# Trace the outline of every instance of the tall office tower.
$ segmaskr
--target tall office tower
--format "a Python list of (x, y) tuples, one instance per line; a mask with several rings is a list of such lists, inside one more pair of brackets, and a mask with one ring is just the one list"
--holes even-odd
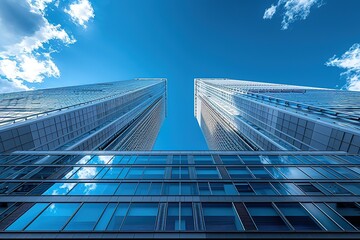
[(76, 86), (39, 90), (2, 94), (0, 96), (0, 152), (12, 152), (18, 150), (151, 150), (165, 115), (166, 89), (166, 79), (136, 79), (134, 80), (122, 81)]
[(316, 150), (345, 151), (351, 153), (360, 153), (360, 92), (336, 90), (297, 86), (225, 79), (195, 79), (195, 115), (207, 141), (209, 148), (214, 150)]

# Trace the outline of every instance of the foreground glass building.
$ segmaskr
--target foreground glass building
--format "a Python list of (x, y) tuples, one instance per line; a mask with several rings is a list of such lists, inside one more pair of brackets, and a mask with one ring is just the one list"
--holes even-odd
[(1, 181), (0, 236), (6, 238), (154, 238), (205, 237), (228, 238), (269, 238), (273, 237), (292, 238), (360, 238), (360, 156), (339, 152), (228, 152), (103, 152), (74, 152), (70, 151), (48, 152), (36, 152), (17, 152), (1, 158)]
[(351, 153), (360, 153), (360, 92), (335, 90), (297, 86), (225, 79), (195, 79), (195, 115), (207, 141), (209, 148), (215, 150), (298, 150), (345, 151)]
[(133, 80), (122, 81), (76, 86), (0, 94), (0, 152), (12, 152), (18, 150), (151, 150), (165, 116), (166, 90), (166, 79), (137, 79)]

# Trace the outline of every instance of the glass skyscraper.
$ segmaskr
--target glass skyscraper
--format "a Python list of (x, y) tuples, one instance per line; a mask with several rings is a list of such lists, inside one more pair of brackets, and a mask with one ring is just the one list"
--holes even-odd
[[(195, 80), (195, 112), (211, 151), (150, 151), (165, 115), (166, 81), (162, 79), (146, 79), (8, 94), (0, 99), (2, 108), (1, 143), (5, 148), (0, 158), (0, 237), (40, 239), (65, 238), (79, 239), (92, 238), (266, 238), (360, 238), (360, 188), (359, 121), (359, 93), (314, 88), (218, 79)], [(51, 141), (71, 132), (70, 139), (50, 145)], [(43, 144), (29, 147), (23, 139), (28, 139), (34, 144)]]
[(345, 151), (351, 153), (360, 153), (360, 92), (336, 90), (297, 86), (225, 79), (195, 79), (195, 115), (207, 141), (209, 148), (213, 150), (300, 150)]
[(166, 90), (166, 79), (137, 79), (133, 80), (122, 81), (39, 90), (4, 94), (0, 94), (0, 152), (12, 152), (18, 150), (151, 150), (165, 116)]

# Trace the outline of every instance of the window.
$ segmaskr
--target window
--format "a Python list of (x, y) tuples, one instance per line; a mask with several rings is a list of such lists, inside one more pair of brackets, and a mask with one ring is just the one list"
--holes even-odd
[(69, 193), (69, 195), (113, 195), (119, 184), (115, 183), (78, 183)]
[(294, 185), (296, 184), (290, 183), (271, 183), (274, 188), (282, 195), (305, 195), (299, 188)]
[(199, 194), (198, 191), (196, 183), (181, 183), (181, 195), (197, 195)]
[(309, 183), (300, 183), (296, 185), (305, 193), (309, 195), (323, 195), (323, 194), (318, 188), (313, 185)]
[(220, 179), (218, 171), (216, 167), (196, 167), (196, 174), (198, 179)]
[(144, 170), (143, 168), (139, 168), (136, 167), (132, 168), (129, 170), (127, 176), (126, 174), (126, 179), (141, 179), (142, 177), (142, 175)]
[(251, 185), (257, 195), (278, 195), (278, 194), (275, 190), (271, 185), (270, 183), (251, 183)]
[(360, 195), (360, 184), (358, 183), (341, 183), (340, 185), (342, 186), (353, 193), (353, 194)]
[(179, 195), (180, 193), (179, 183), (164, 183), (162, 191), (162, 195)]
[[(119, 203), (109, 223), (107, 227), (107, 230), (119, 230), (124, 219), (126, 215), (129, 205), (128, 203)], [(103, 225), (100, 226), (102, 227), (97, 227), (99, 230), (104, 228), (106, 222), (105, 220), (101, 220)], [(107, 208), (107, 213), (111, 214), (112, 209), (108, 209)], [(110, 207), (112, 208), (114, 206)]]
[(277, 206), (289, 222), (294, 228), (296, 230), (302, 231), (315, 230), (322, 230), (310, 216), (308, 212), (298, 203), (276, 203)]
[(339, 185), (335, 183), (321, 183), (321, 186), (325, 188), (326, 190), (332, 194), (337, 195), (341, 195), (346, 194), (344, 195), (352, 194), (344, 188)]
[(213, 195), (238, 195), (238, 194), (232, 183), (210, 183), (211, 190)]
[(189, 179), (189, 169), (186, 167), (172, 167), (172, 171), (171, 178), (174, 179)]
[(211, 155), (206, 155), (208, 156), (193, 156), (194, 160), (194, 163), (198, 165), (201, 164), (212, 164), (214, 163), (213, 159)]
[(266, 171), (264, 167), (251, 167), (249, 168), (251, 172), (252, 172), (255, 177), (255, 178), (264, 179), (272, 179), (272, 176), (268, 173), (270, 172)]
[(143, 179), (162, 179), (164, 178), (165, 168), (146, 168), (143, 173)]
[(261, 156), (241, 156), (241, 160), (246, 164), (268, 164), (267, 159), (266, 161), (267, 157)]
[(12, 231), (13, 230), (17, 230), (19, 231), (24, 229), (34, 218), (48, 206), (48, 203), (37, 203), (26, 212), (20, 217), (12, 224), (5, 230), (9, 231), (8, 230)]
[(228, 167), (227, 170), (231, 178), (240, 179), (248, 179), (253, 178), (253, 177), (248, 169), (244, 167)]
[(243, 228), (239, 219), (231, 203), (202, 203), (203, 213), (205, 225), (207, 231), (242, 231)]
[(299, 167), (300, 170), (304, 172), (313, 179), (326, 179), (326, 177), (325, 177), (321, 174), (312, 168), (310, 167)]
[[(106, 173), (100, 178), (105, 179), (117, 179), (122, 170), (122, 168), (118, 167), (110, 167)], [(97, 179), (98, 177), (98, 176), (96, 177)], [(101, 174), (100, 172), (99, 176), (100, 174)]]
[(162, 183), (151, 183), (150, 189), (148, 195), (161, 195), (162, 187)]
[(200, 195), (211, 195), (211, 191), (210, 190), (209, 185), (206, 181), (205, 183), (199, 182), (198, 184)]
[(243, 164), (239, 158), (235, 155), (229, 156), (225, 155), (227, 156), (220, 156), (221, 159), (224, 164)]
[(245, 183), (241, 184), (236, 184), (235, 186), (240, 195), (255, 195), (255, 192), (254, 191), (249, 184)]
[(116, 208), (117, 203), (109, 203), (101, 217), (98, 222), (95, 228), (95, 230), (105, 230), (112, 216), (113, 215)]
[(272, 206), (271, 203), (247, 203), (245, 204), (250, 214), (258, 229), (258, 230), (263, 231), (284, 231), (289, 230), (289, 228), (282, 219)]
[(135, 195), (147, 195), (148, 192), (150, 187), (150, 183), (139, 183), (136, 190)]
[(342, 230), (337, 224), (333, 222), (331, 218), (330, 218), (319, 209), (312, 203), (302, 203), (302, 204), (322, 225), (323, 226), (329, 231), (340, 231)]
[(304, 173), (297, 168), (295, 167), (277, 167), (278, 170), (288, 179), (309, 179), (309, 177)]
[(77, 184), (75, 183), (54, 183), (49, 189), (45, 191), (42, 195), (64, 195), (68, 194), (68, 192)]
[(52, 203), (25, 229), (28, 230), (39, 230), (43, 231), (48, 230), (61, 230), (66, 223), (80, 205), (79, 203)]
[(145, 231), (149, 231), (154, 230), (158, 211), (158, 204), (156, 203), (132, 203), (128, 211), (127, 215), (121, 227), (121, 230), (126, 230)]
[(108, 164), (113, 162), (111, 161), (110, 160), (114, 157), (112, 156), (94, 156), (94, 157), (90, 159), (91, 160), (86, 163), (89, 164)]
[(75, 174), (70, 177), (70, 179), (92, 179), (101, 171), (102, 167), (81, 167)]
[(90, 231), (94, 229), (95, 225), (103, 212), (107, 204), (103, 203), (84, 203), (71, 220), (67, 225), (64, 230), (90, 230)]
[(350, 202), (348, 203), (345, 202), (341, 203), (328, 203), (329, 206), (337, 212), (344, 218), (359, 230), (360, 228), (360, 209), (358, 205), (358, 204)]
[(138, 183), (121, 183), (115, 194), (118, 195), (134, 195), (136, 188)]

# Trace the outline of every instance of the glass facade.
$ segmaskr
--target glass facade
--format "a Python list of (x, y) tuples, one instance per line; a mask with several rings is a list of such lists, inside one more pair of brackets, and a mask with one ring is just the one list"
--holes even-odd
[(207, 141), (209, 148), (213, 150), (264, 150), (268, 151), (277, 150), (299, 150), (344, 151), (356, 154), (360, 153), (360, 93), (356, 92), (287, 85), (225, 79), (195, 79), (195, 115)]
[(30, 91), (14, 93), (0, 94), (0, 154), (20, 150), (144, 150), (151, 150), (165, 116), (166, 90), (166, 79), (136, 79), (132, 80), (77, 86)]
[(27, 151), (1, 156), (0, 199), (2, 203), (0, 211), (0, 234), (5, 237), (65, 237), (72, 233), (72, 238), (82, 238), (92, 234), (101, 238), (117, 237), (141, 237), (154, 238), (158, 236), (173, 238), (178, 236), (189, 237), (245, 237), (249, 238), (274, 237), (281, 233), (283, 237), (306, 237), (311, 232), (323, 237), (360, 237), (360, 156), (341, 152), (305, 152), (301, 151), (273, 152), (119, 152), (94, 151), (87, 153), (79, 151)]

